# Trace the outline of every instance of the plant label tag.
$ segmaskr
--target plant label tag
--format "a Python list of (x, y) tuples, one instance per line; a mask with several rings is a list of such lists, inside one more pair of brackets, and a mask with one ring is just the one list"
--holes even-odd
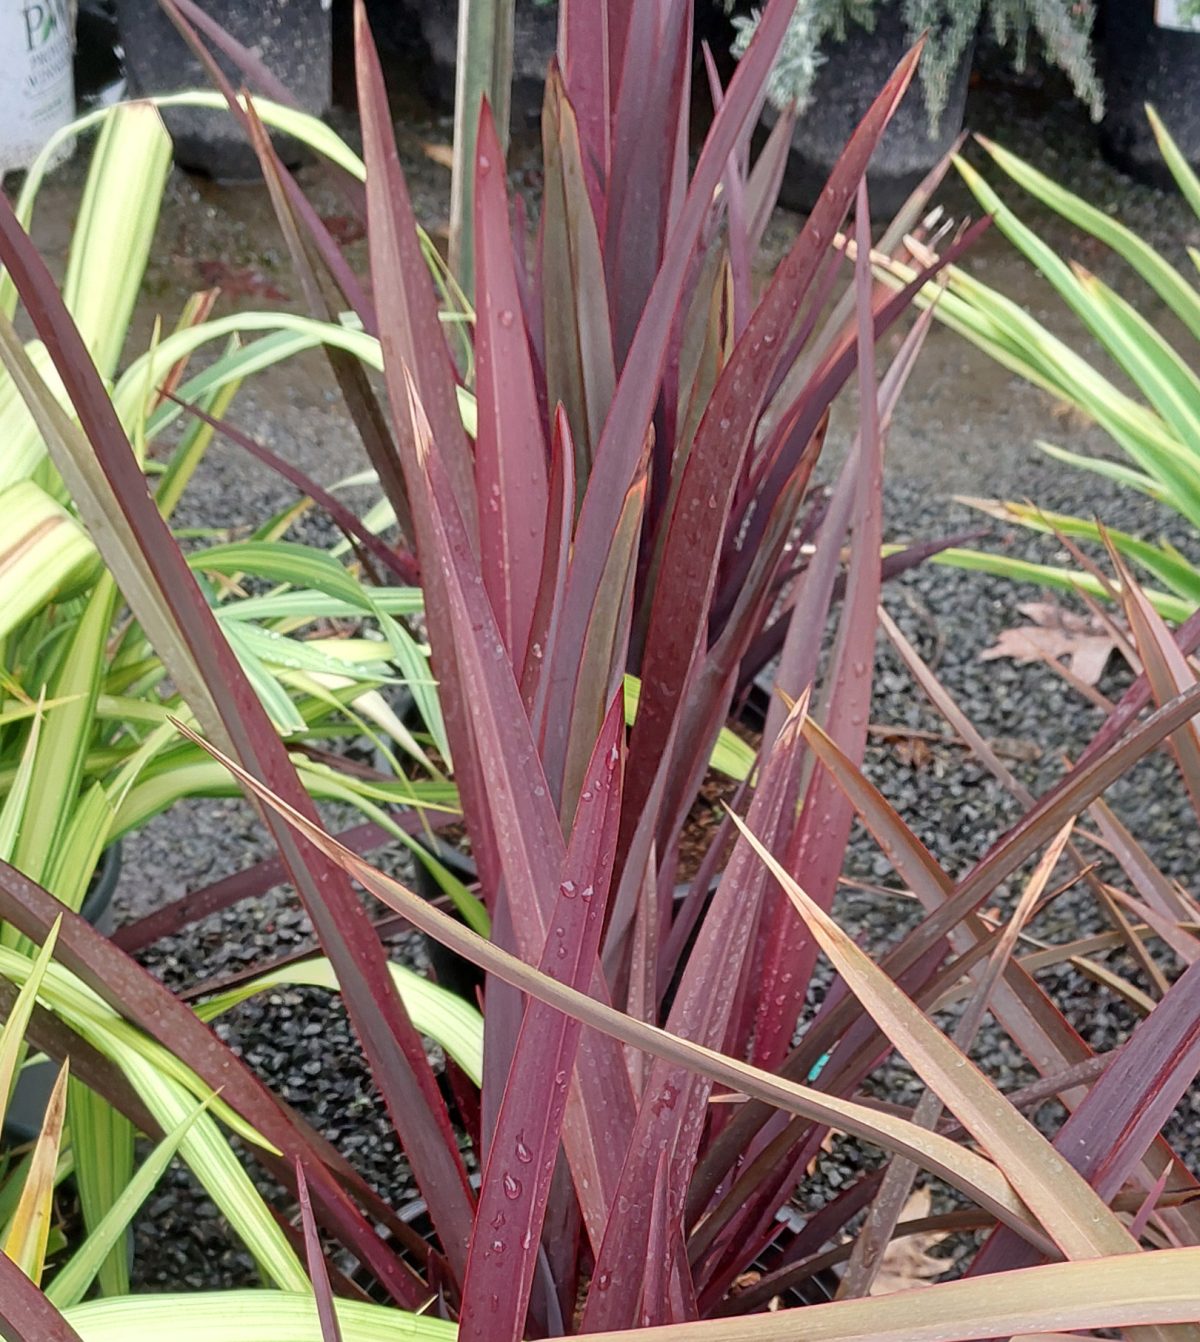
[(1155, 0), (1155, 23), (1157, 27), (1176, 31), (1200, 33), (1200, 4), (1193, 0)]

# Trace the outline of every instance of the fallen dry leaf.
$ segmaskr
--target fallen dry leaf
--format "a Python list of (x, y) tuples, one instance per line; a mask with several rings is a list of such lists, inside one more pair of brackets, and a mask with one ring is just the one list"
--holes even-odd
[(453, 147), (448, 144), (423, 141), (422, 148), (426, 156), (435, 163), (449, 170), (453, 170)]
[(1027, 602), (1017, 607), (1032, 623), (1002, 631), (994, 644), (980, 653), (980, 660), (1007, 658), (1020, 663), (1064, 660), (1067, 668), (1077, 680), (1088, 686), (1097, 684), (1117, 644), (1104, 625), (1093, 617), (1072, 612), (1050, 602)]
[[(927, 1251), (947, 1238), (947, 1232), (925, 1232), (891, 1240), (869, 1293), (874, 1297), (930, 1285), (934, 1279), (945, 1273), (951, 1265), (947, 1260), (931, 1256)], [(920, 1188), (913, 1191), (901, 1212), (900, 1222), (920, 1219), (931, 1215), (932, 1198), (929, 1188)]]

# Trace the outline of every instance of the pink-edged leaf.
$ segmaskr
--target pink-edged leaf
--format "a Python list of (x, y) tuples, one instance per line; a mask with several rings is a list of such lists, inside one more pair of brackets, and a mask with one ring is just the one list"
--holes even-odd
[[(355, 43), (359, 101), (367, 176), (368, 242), (385, 368), (393, 379), (404, 366), (410, 370), (473, 543), (478, 531), (474, 477), (470, 446), (459, 414), (457, 380), (439, 316), (437, 296), (419, 242), (417, 226), (398, 155), (381, 67), (368, 27), (362, 0), (355, 0)], [(402, 404), (393, 394), (400, 450), (407, 480), (415, 449)]]
[[(561, 780), (560, 811), (565, 821), (573, 813), (590, 747), (609, 696), (621, 685), (627, 661), (639, 540), (646, 501), (648, 482), (644, 468), (635, 478), (610, 541), (603, 576), (587, 618), (583, 643), (575, 661), (573, 701), (576, 707), (572, 715)], [(553, 663), (560, 648), (569, 611), (569, 593), (564, 597), (562, 610), (549, 653)], [(555, 723), (551, 714), (553, 685), (549, 685), (546, 697), (546, 716), (540, 725), (544, 742)]]
[(556, 407), (552, 429), (543, 561), (525, 662), (521, 677), (521, 692), (532, 724), (541, 722), (545, 710), (546, 680), (542, 675), (549, 649), (553, 643), (561, 614), (561, 601), (569, 561), (575, 501), (574, 450), (569, 421), (560, 402)]
[(591, 0), (561, 0), (558, 56), (563, 82), (577, 121), (582, 162), (590, 196), (602, 227), (603, 219), (599, 212), (603, 198), (603, 185), (609, 180), (611, 165), (609, 14), (606, 6), (597, 5)]
[[(243, 112), (214, 65), (213, 76), (225, 91), (231, 110), (244, 121), (260, 161), (270, 198), (312, 316), (328, 323), (338, 320), (315, 268), (322, 266), (370, 335), (379, 334), (374, 306), (316, 210), (279, 159), (252, 102)], [(363, 363), (350, 352), (326, 344), (323, 349), (384, 493), (393, 506), (400, 531), (410, 542), (415, 531), (397, 448), (385, 415)]]
[[(490, 1144), (464, 1287), (458, 1336), (480, 1342), (518, 1342), (522, 1338), (568, 1094), (568, 1079), (574, 1069), (581, 1027), (577, 1021), (542, 1003), (532, 1001), (526, 1008)], [(597, 741), (561, 872), (551, 923), (538, 967), (542, 973), (585, 992), (590, 984), (601, 932), (614, 858), (620, 802), (621, 757), (624, 726), (623, 705), (619, 698), (614, 701)]]
[[(646, 1226), (646, 1241), (642, 1252), (646, 1263), (641, 1298), (635, 1313), (637, 1328), (651, 1328), (662, 1324), (681, 1323), (696, 1318), (695, 1294), (679, 1280), (681, 1271), (686, 1271), (686, 1258), (679, 1225), (672, 1217), (668, 1153), (664, 1150), (659, 1155), (650, 1187), (650, 1213)], [(681, 1297), (688, 1303), (680, 1310)]]
[(331, 1289), (328, 1271), (313, 1211), (303, 1165), (298, 1158), (294, 1166), (303, 1231), (307, 1266), (317, 1306), (322, 1342), (341, 1342), (342, 1337)]
[[(1088, 809), (1109, 849), (1147, 904), (1151, 906), (1165, 919), (1178, 922), (1188, 921), (1194, 917), (1195, 910), (1181, 890), (1162, 873), (1132, 834), (1119, 820), (1108, 804), (1099, 799)], [(1181, 952), (1177, 943), (1174, 948), (1189, 961), (1195, 956), (1193, 951)], [(1194, 933), (1182, 933), (1194, 943)]]
[[(829, 692), (825, 705), (825, 731), (855, 762), (862, 759), (873, 679), (876, 610), (881, 581), (878, 557), (882, 540), (882, 441), (871, 314), (870, 227), (865, 178), (860, 175), (857, 208), (856, 292), (858, 297), (859, 417), (857, 473), (847, 600), (843, 604), (834, 650)], [(776, 898), (764, 911), (765, 954), (761, 962), (760, 1009), (756, 1026), (754, 1058), (768, 1066), (777, 1066), (789, 1048), (815, 960), (816, 946), (804, 923), (787, 903)], [(830, 908), (853, 818), (853, 807), (827, 769), (816, 769), (807, 788), (799, 821), (786, 851), (786, 864), (823, 910)]]
[(254, 1154), (287, 1184), (292, 1180), (292, 1160), (300, 1158), (326, 1224), (377, 1274), (399, 1304), (418, 1309), (423, 1301), (421, 1282), (383, 1244), (352, 1203), (342, 1184), (360, 1194), (367, 1186), (335, 1149), (275, 1096), (242, 1061), (156, 979), (75, 914), (17, 870), (0, 863), (0, 918), (40, 945), (58, 917), (62, 918), (55, 958), (125, 1018), (168, 1047), (286, 1157), (278, 1161), (258, 1147)]
[[(566, 850), (562, 832), (541, 767), (510, 662), (482, 585), (478, 567), (438, 453), (432, 452), (428, 426), (410, 379), (407, 412), (412, 417), (414, 438), (421, 444), (427, 520), (433, 541), (425, 562), (437, 564), (474, 737), (488, 785), (484, 803), (496, 836), (506, 896), (492, 933), (499, 939), (510, 925), (517, 950), (526, 961), (536, 964), (548, 935)], [(588, 1033), (581, 1042), (579, 1062), (571, 1083), (563, 1135), (589, 1233), (599, 1234), (633, 1118), (632, 1092), (620, 1049), (609, 1038)], [(595, 957), (590, 964), (589, 990), (602, 1002), (609, 996)]]
[(491, 111), (485, 99), (481, 106), (475, 163), (476, 385), (478, 416), (475, 456), (477, 492), (485, 522), (480, 535), (480, 559), (486, 587), (513, 666), (524, 666), (543, 564), (548, 508), (547, 453), (509, 233), (503, 156)]
[[(0, 252), (69, 395), (101, 472), (85, 472), (67, 446), (75, 431), (56, 404), (38, 402), (58, 465), (109, 566), (122, 573), (128, 601), (199, 720), (235, 752), (241, 763), (306, 815), (317, 815), (286, 750), (240, 666), (165, 520), (159, 514), (110, 398), (53, 281), (7, 202), (0, 198)], [(456, 1142), (422, 1042), (407, 1016), (388, 967), (386, 954), (346, 876), (286, 826), (268, 818), (269, 828), (342, 987), (344, 1000), (376, 1081), (456, 1266), (463, 1266), (473, 1201)], [(40, 384), (21, 351), (11, 355), (31, 387)]]
[[(690, 1180), (707, 1115), (711, 1084), (690, 1071), (659, 1061), (650, 1070), (618, 1188), (616, 1210), (610, 1217), (594, 1280), (609, 1285), (590, 1291), (583, 1320), (586, 1330), (637, 1326), (637, 1302), (645, 1292), (647, 1219), (652, 1211), (644, 1196), (661, 1153), (669, 1159), (671, 1199), (669, 1213), (672, 1224), (682, 1229), (682, 1198)], [(740, 841), (735, 847), (687, 964), (666, 1025), (669, 1030), (716, 1050), (723, 1046), (739, 984), (745, 975), (747, 958), (766, 883), (764, 870), (748, 843)], [(799, 720), (802, 706), (780, 735), (769, 757), (749, 811), (749, 822), (773, 843), (789, 832), (795, 792), (794, 775), (801, 743)]]
[[(425, 486), (407, 403), (407, 376), (417, 386), (474, 549), (477, 543), (476, 494), (471, 450), (459, 416), (456, 378), (438, 315), (438, 302), (418, 240), (417, 228), (398, 155), (382, 72), (361, 1), (356, 0), (354, 21), (358, 93), (367, 169), (368, 240), (371, 270), (380, 316), (384, 371), (406, 491), (411, 500), (423, 497)], [(484, 888), (495, 888), (498, 866), (494, 841), (485, 823), (484, 786), (455, 666), (454, 644), (444, 616), (446, 607), (438, 565), (429, 558), (437, 553), (424, 506), (413, 510), (413, 538), (423, 574), (433, 673), (439, 681), (441, 706), (464, 812), (470, 819), (473, 847)]]
[(82, 1342), (80, 1336), (18, 1265), (0, 1252), (0, 1336), (7, 1342)]
[[(742, 163), (743, 151), (740, 147), (730, 157), (722, 181), (722, 190), (726, 198), (728, 259), (732, 300), (732, 325), (735, 338), (740, 336), (748, 320), (752, 303), (752, 252), (747, 223), (746, 181)], [(720, 106), (724, 94), (710, 47), (705, 43), (703, 49), (705, 69), (714, 110)]]
[[(685, 4), (631, 4), (616, 98), (612, 113), (611, 170), (607, 181), (604, 253), (617, 370), (622, 368), (656, 278), (670, 226), (676, 174), (686, 170), (686, 158), (680, 163), (676, 150), (681, 136), (686, 137), (690, 87), (692, 7)], [(656, 127), (656, 134), (646, 134), (647, 124)]]
[(794, 103), (779, 114), (750, 172), (746, 185), (747, 239), (753, 255), (757, 253), (767, 226), (775, 209), (791, 149), (792, 134), (795, 127), (796, 113)]
[(596, 217), (588, 194), (578, 124), (559, 77), (553, 69), (548, 80), (542, 128), (545, 183), (539, 245), (546, 393), (550, 406), (564, 406), (573, 438), (575, 486), (571, 511), (572, 521), (589, 474), (593, 456), (613, 394), (616, 378), (606, 279)]
[[(1055, 1137), (1054, 1146), (1106, 1201), (1111, 1201), (1148, 1155), (1154, 1159), (1149, 1177), (1143, 1176), (1143, 1187), (1152, 1188), (1155, 1178), (1178, 1170), (1185, 1180), (1190, 1177), (1163, 1142), (1156, 1142), (1159, 1133), (1200, 1072), (1200, 1014), (1194, 1009), (1200, 976), (1200, 963), (1189, 966), (1147, 1018), (1143, 1019)], [(972, 1272), (1006, 1271), (1039, 1260), (1022, 1242), (999, 1231), (981, 1252)]]
[[(694, 250), (729, 155), (744, 133), (793, 11), (791, 0), (770, 0), (750, 47), (739, 65), (701, 152), (682, 210), (677, 220), (611, 402), (594, 456), (604, 460), (604, 469), (592, 474), (579, 519), (560, 635), (551, 668), (550, 704), (543, 756), (550, 782), (556, 789), (565, 768), (576, 668), (592, 606), (606, 567), (610, 542), (640, 467), (679, 306)], [(599, 719), (605, 696), (581, 708), (592, 721)], [(615, 41), (610, 47), (610, 59), (619, 59)]]
[[(1171, 918), (1162, 914), (1153, 906), (1136, 899), (1117, 887), (1106, 887), (1109, 897), (1123, 907), (1134, 921), (1147, 923), (1152, 933), (1156, 935), (1188, 966), (1200, 959), (1200, 940), (1193, 933)], [(1158, 995), (1164, 995), (1167, 988), (1163, 987)], [(1095, 814), (1094, 806), (1091, 813)]]
[[(1077, 765), (1087, 764), (1111, 747), (1153, 699), (1147, 676), (1143, 673), (1134, 681), (1078, 760)], [(1200, 608), (1174, 632), (1174, 642), (1182, 654), (1190, 657), (1200, 646)]]

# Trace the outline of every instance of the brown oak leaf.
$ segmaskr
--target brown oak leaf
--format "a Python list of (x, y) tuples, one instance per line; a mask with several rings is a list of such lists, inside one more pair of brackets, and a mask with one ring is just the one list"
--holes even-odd
[(1022, 663), (1047, 660), (1064, 662), (1073, 676), (1088, 686), (1095, 686), (1118, 645), (1102, 622), (1092, 616), (1069, 611), (1051, 602), (1026, 602), (1017, 607), (1031, 623), (1001, 631), (994, 644), (979, 655), (981, 660), (1007, 658)]
[[(948, 1260), (932, 1256), (928, 1251), (947, 1237), (947, 1232), (930, 1231), (893, 1239), (885, 1251), (870, 1292), (873, 1297), (931, 1285), (934, 1279), (944, 1274), (952, 1266)], [(900, 1221), (921, 1219), (930, 1215), (932, 1202), (929, 1188), (918, 1188), (910, 1195), (901, 1213)]]

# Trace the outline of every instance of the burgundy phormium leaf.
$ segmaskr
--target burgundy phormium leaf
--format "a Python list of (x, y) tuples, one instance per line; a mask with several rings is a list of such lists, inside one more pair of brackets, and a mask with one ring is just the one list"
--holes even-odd
[[(410, 379), (408, 409), (428, 480), (423, 496), (458, 652), (458, 661), (480, 759), (489, 780), (487, 820), (497, 837), (505, 881), (505, 911), (517, 951), (532, 964), (539, 958), (550, 930), (554, 900), (566, 856), (566, 847), (521, 702), (511, 666), (505, 669), (504, 644), (488, 605), (463, 522), (456, 508)], [(585, 1217), (593, 1233), (599, 1233), (633, 1118), (632, 1098), (621, 1052), (606, 1038), (586, 1034), (582, 1046), (584, 1057), (571, 1085), (564, 1138)], [(608, 995), (597, 960), (591, 960), (589, 988), (600, 1001)], [(484, 1100), (487, 1109), (490, 1077), (485, 1073)]]
[(78, 1334), (13, 1260), (0, 1252), (0, 1335), (8, 1342), (82, 1342)]
[[(856, 218), (856, 276), (860, 397), (855, 498), (852, 525), (854, 540), (847, 582), (848, 597), (842, 606), (824, 711), (826, 731), (858, 763), (863, 755), (871, 694), (876, 616), (881, 579), (878, 557), (882, 539), (882, 435), (876, 385), (871, 303), (869, 210), (865, 182), (860, 171)], [(777, 1066), (789, 1047), (815, 961), (816, 947), (804, 926), (777, 894), (760, 928), (762, 989), (753, 1056), (766, 1066)], [(783, 859), (798, 881), (824, 909), (831, 905), (853, 816), (852, 807), (826, 769), (816, 769), (805, 793), (800, 818)]]
[(313, 1213), (302, 1162), (298, 1158), (294, 1165), (300, 1207), (307, 1267), (315, 1296), (323, 1342), (341, 1342), (342, 1336), (330, 1287), (329, 1275)]
[[(650, 1069), (617, 1196), (617, 1206), (626, 1212), (610, 1217), (609, 1230), (596, 1264), (596, 1282), (607, 1282), (606, 1289), (590, 1291), (583, 1321), (589, 1331), (637, 1326), (637, 1304), (652, 1284), (642, 1276), (649, 1266), (645, 1249), (651, 1205), (644, 1200), (644, 1190), (653, 1184), (660, 1155), (667, 1160), (670, 1193), (664, 1211), (670, 1225), (682, 1231), (682, 1191), (688, 1186), (707, 1113), (710, 1085), (682, 1069), (659, 1061)], [(721, 1048), (726, 1037), (737, 983), (741, 981), (766, 885), (764, 869), (744, 842), (739, 842), (716, 892), (687, 965), (667, 1021), (667, 1028), (714, 1049)], [(775, 743), (749, 811), (748, 822), (772, 845), (792, 818), (787, 802), (795, 793), (794, 777), (801, 743), (798, 721), (793, 720)]]
[(389, 545), (368, 529), (349, 508), (310, 477), (228, 421), (211, 416), (196, 404), (186, 402), (169, 392), (166, 397), (217, 431), (293, 485), (326, 512), (360, 554), (364, 552), (398, 583), (416, 585), (420, 577), (414, 556)]
[[(573, 1069), (580, 1031), (579, 1023), (536, 1001), (526, 1008), (491, 1140), (465, 1282), (459, 1337), (487, 1342), (521, 1339), (537, 1257), (532, 1253), (512, 1253), (539, 1241), (567, 1103), (568, 1079)], [(599, 737), (565, 857), (549, 932), (537, 967), (545, 974), (586, 992), (599, 943), (615, 851), (622, 762), (623, 709), (619, 700), (613, 704)], [(545, 1078), (554, 1078), (547, 1106)]]
[(479, 425), (475, 445), (475, 477), (481, 512), (489, 513), (480, 535), (480, 560), (486, 586), (513, 666), (519, 668), (525, 663), (542, 570), (548, 515), (547, 452), (528, 342), (520, 317), (522, 308), (509, 230), (503, 155), (487, 100), (481, 107), (475, 168), (476, 380)]

